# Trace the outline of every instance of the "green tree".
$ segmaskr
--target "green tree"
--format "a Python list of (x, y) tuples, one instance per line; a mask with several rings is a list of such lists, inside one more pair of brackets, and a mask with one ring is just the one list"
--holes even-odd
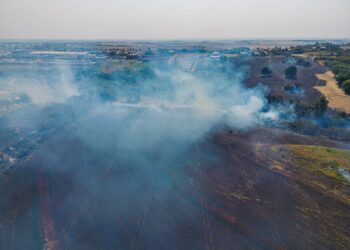
[(347, 95), (350, 95), (350, 79), (347, 80), (342, 83), (342, 87), (344, 91)]
[(349, 77), (345, 74), (343, 73), (339, 73), (341, 74), (336, 75), (336, 79), (338, 83), (339, 86), (342, 86), (343, 82), (345, 82), (348, 78)]
[(285, 77), (291, 79), (296, 79), (297, 77), (297, 70), (296, 66), (289, 66), (285, 71)]

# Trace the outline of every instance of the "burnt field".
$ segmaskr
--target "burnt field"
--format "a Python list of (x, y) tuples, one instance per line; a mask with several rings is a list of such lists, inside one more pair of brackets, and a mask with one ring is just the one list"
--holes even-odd
[[(321, 98), (314, 86), (324, 84), (314, 75), (327, 69), (315, 61), (303, 61), (303, 65), (283, 56), (249, 56), (248, 49), (237, 50), (231, 57), (222, 57), (219, 52), (205, 53), (196, 49), (172, 50), (168, 46), (139, 50), (121, 49), (105, 51), (95, 43), (69, 45), (59, 42), (43, 44), (19, 44), (3, 56), (0, 67), (0, 223), (0, 249), (242, 249), (346, 249), (350, 243), (349, 218), (350, 167), (349, 121), (345, 113), (341, 116), (314, 102)], [(297, 113), (294, 104), (298, 101), (315, 109), (303, 116)], [(290, 65), (296, 65), (298, 72), (297, 79), (286, 79), (284, 72)], [(272, 69), (268, 77), (262, 77), (261, 70), (264, 66)], [(298, 91), (286, 91), (286, 86), (298, 86)], [(271, 96), (281, 98), (281, 102), (270, 101)], [(310, 136), (293, 133), (291, 129), (306, 134)]]
[[(321, 93), (313, 88), (316, 86), (321, 86), (325, 85), (325, 82), (319, 80), (316, 76), (316, 74), (321, 74), (326, 72), (327, 68), (316, 61), (309, 59), (306, 60), (310, 63), (310, 66), (306, 67), (302, 65), (298, 65), (296, 58), (285, 56), (267, 56), (265, 57), (255, 57), (242, 62), (241, 58), (237, 63), (248, 67), (248, 71), (245, 83), (248, 87), (253, 87), (260, 83), (269, 87), (271, 96), (280, 97), (286, 102), (290, 101), (294, 102), (299, 101), (306, 103), (312, 103), (321, 97)], [(292, 65), (296, 65), (298, 71), (296, 79), (286, 79), (285, 74), (285, 69)], [(294, 85), (299, 86), (301, 91), (297, 93), (291, 93), (283, 89), (289, 85)], [(271, 76), (265, 77), (261, 74), (261, 70), (265, 67), (268, 67), (271, 71)]]
[[(268, 150), (268, 146), (293, 144), (322, 145), (349, 149), (348, 145), (322, 139), (302, 136), (279, 130), (255, 129), (247, 133), (231, 133), (224, 131), (200, 143), (192, 145), (181, 165), (151, 166), (147, 169), (140, 169), (121, 162), (107, 153), (93, 151), (65, 134), (56, 136), (44, 144), (30, 160), (13, 170), (1, 175), (1, 210), (0, 245), (2, 249), (116, 249), (164, 249), (235, 249), (239, 248), (270, 249), (282, 248), (293, 249), (328, 249), (332, 248), (345, 249), (349, 242), (349, 184), (317, 174), (318, 185), (312, 185), (307, 169), (301, 170), (285, 159), (296, 157), (292, 152)], [(338, 194), (332, 195), (323, 189), (324, 184)], [(148, 157), (157, 157), (156, 152), (150, 152)], [(59, 165), (61, 169), (59, 175), (55, 170)], [(55, 156), (48, 158), (48, 151)], [(54, 161), (56, 156), (61, 161)]]

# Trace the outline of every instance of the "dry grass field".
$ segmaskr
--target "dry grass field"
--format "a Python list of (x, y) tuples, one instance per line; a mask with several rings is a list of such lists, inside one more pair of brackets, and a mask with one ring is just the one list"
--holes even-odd
[(303, 58), (314, 58), (327, 57), (332, 56), (332, 52), (324, 51), (311, 51), (309, 52), (305, 52), (301, 54), (293, 54), (293, 56)]
[(342, 89), (338, 87), (334, 74), (330, 71), (325, 72), (327, 73), (321, 74), (316, 74), (316, 75), (319, 80), (326, 81), (326, 85), (324, 86), (316, 86), (315, 89), (316, 89), (326, 96), (329, 102), (329, 107), (349, 113), (350, 113), (350, 96), (347, 96)]

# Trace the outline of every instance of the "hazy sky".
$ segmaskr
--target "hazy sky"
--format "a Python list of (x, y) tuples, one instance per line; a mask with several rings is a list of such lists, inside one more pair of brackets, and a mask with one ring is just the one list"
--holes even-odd
[(350, 0), (0, 0), (0, 39), (159, 39), (199, 39), (203, 38), (216, 39), (265, 38), (350, 38)]

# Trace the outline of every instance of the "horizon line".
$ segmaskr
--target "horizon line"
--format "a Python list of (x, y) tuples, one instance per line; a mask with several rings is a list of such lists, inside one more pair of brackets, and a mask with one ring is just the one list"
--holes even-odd
[(332, 40), (337, 41), (346, 40), (350, 40), (350, 37), (344, 37), (334, 38), (330, 37), (328, 38), (324, 37), (306, 38), (298, 37), (293, 38), (0, 38), (0, 41), (311, 41)]

